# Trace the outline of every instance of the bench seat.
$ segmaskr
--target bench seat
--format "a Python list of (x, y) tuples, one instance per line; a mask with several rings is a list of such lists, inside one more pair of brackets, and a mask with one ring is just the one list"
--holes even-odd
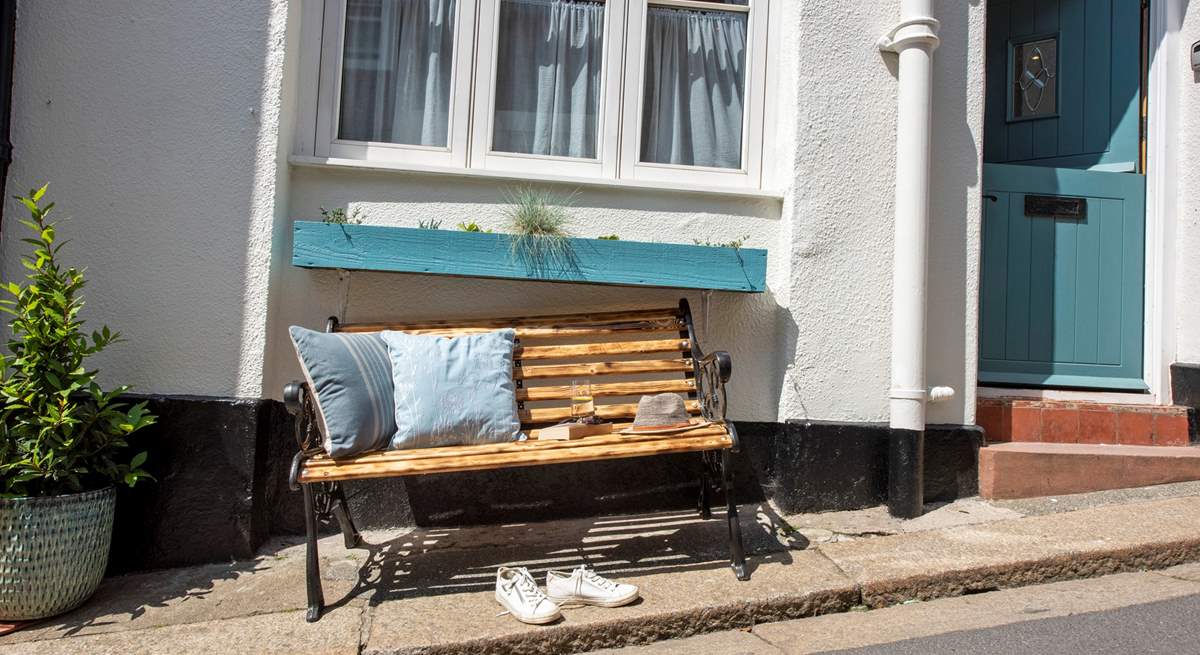
[[(374, 452), (354, 457), (335, 460), (325, 455), (317, 455), (305, 460), (298, 477), (300, 483), (430, 474), (636, 457), (674, 453), (701, 452), (731, 448), (733, 443), (728, 430), (722, 425), (711, 424), (671, 435), (633, 435), (617, 434), (592, 436), (568, 441), (537, 441), (535, 429), (528, 441), (506, 443)], [(629, 424), (615, 424), (617, 430)]]
[[(336, 518), (348, 548), (358, 547), (362, 542), (351, 518), (342, 483), (347, 481), (632, 458), (681, 453), (697, 453), (698, 507), (703, 518), (710, 518), (710, 497), (714, 489), (724, 491), (731, 567), (739, 580), (748, 579), (733, 488), (730, 454), (738, 450), (737, 428), (725, 421), (725, 388), (732, 366), (728, 352), (701, 353), (688, 303), (682, 299), (677, 307), (596, 313), (412, 323), (342, 323), (331, 317), (326, 328), (328, 332), (374, 332), (397, 329), (409, 333), (453, 337), (504, 328), (515, 329), (513, 378), (521, 428), (529, 437), (527, 441), (375, 452), (334, 460), (324, 451), (312, 393), (305, 382), (293, 382), (284, 389), (284, 402), (295, 417), (297, 449), (289, 478), (293, 489), (303, 490), (307, 539), (308, 621), (318, 620), (323, 606), (316, 535), (321, 520)], [(671, 434), (616, 434), (631, 423), (642, 395), (674, 392), (684, 396), (687, 413), (706, 419), (708, 424)], [(536, 439), (541, 429), (571, 418), (572, 380), (589, 380), (597, 417), (614, 423), (614, 433), (566, 441)]]

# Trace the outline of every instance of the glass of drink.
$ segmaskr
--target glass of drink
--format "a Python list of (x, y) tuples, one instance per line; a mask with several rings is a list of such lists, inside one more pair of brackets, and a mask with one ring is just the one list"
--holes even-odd
[(594, 416), (595, 412), (594, 402), (590, 382), (586, 380), (572, 382), (571, 403), (571, 414), (572, 418), (580, 422), (585, 423), (590, 422)]

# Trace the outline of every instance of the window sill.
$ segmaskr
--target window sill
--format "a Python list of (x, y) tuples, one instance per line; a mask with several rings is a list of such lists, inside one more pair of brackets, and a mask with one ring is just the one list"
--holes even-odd
[(617, 189), (640, 189), (650, 191), (722, 196), (782, 201), (783, 191), (727, 187), (719, 188), (709, 186), (627, 180), (605, 179), (528, 173), (501, 172), (478, 169), (468, 169), (382, 162), (369, 162), (360, 160), (299, 155), (291, 155), (288, 161), (291, 166), (349, 170), (384, 171), (406, 174), (451, 176), (511, 181), (531, 181)]

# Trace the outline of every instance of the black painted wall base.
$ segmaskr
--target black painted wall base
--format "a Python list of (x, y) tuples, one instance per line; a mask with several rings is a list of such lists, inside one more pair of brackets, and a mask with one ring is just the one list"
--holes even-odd
[(133, 447), (150, 452), (146, 467), (156, 480), (143, 482), (134, 488), (119, 487), (109, 572), (168, 567), (251, 557), (270, 532), (270, 510), (275, 500), (268, 484), (272, 469), (268, 461), (268, 446), (282, 441), (277, 432), (290, 431), (287, 413), (277, 401), (184, 396), (130, 396), (130, 402), (148, 401), (149, 409), (159, 417), (156, 424), (134, 435)]
[[(249, 558), (269, 534), (302, 533), (301, 495), (287, 489), (286, 475), (295, 450), (290, 417), (277, 401), (172, 396), (148, 398), (160, 421), (138, 439), (150, 452), (149, 468), (158, 481), (120, 491), (110, 572)], [(519, 522), (644, 511), (695, 508), (700, 461), (697, 455), (672, 456), (346, 483), (352, 509), (361, 528), (412, 525), (442, 526)], [(886, 425), (814, 422), (738, 422), (743, 451), (735, 458), (738, 501), (772, 500), (786, 513), (859, 509), (887, 501), (889, 429)], [(923, 464), (925, 472), (924, 497), (928, 503), (977, 494), (977, 459), (983, 433), (975, 426), (929, 426), (925, 433)]]
[(1188, 407), (1189, 427), (1189, 441), (1193, 444), (1200, 444), (1200, 388), (1200, 364), (1182, 363), (1173, 363), (1170, 368), (1172, 391), (1172, 396), (1174, 404)]

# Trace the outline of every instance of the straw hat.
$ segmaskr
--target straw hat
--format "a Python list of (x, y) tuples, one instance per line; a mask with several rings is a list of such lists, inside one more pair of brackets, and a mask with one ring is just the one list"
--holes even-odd
[(624, 434), (661, 434), (681, 431), (707, 425), (709, 421), (690, 417), (687, 411), (684, 398), (679, 394), (665, 393), (643, 396), (639, 401), (633, 425), (620, 431)]

